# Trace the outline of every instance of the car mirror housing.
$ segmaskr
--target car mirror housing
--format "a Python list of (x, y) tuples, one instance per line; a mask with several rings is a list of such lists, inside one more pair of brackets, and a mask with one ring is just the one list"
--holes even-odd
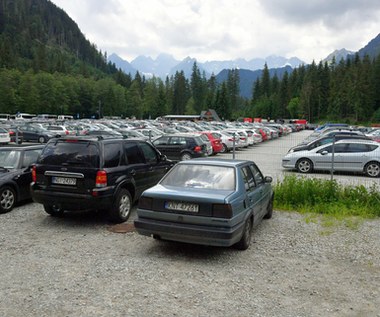
[(325, 150), (325, 151), (320, 152), (322, 156), (323, 155), (327, 155), (329, 152)]
[(266, 184), (267, 183), (272, 183), (273, 179), (271, 176), (265, 176), (264, 180)]

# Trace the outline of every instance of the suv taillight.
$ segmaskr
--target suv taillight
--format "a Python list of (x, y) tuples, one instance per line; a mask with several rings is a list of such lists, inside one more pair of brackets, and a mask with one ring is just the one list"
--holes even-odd
[(194, 152), (201, 152), (202, 150), (201, 146), (198, 146), (194, 147)]
[(34, 164), (32, 167), (32, 181), (35, 182), (36, 182), (36, 167)]
[(98, 187), (106, 187), (107, 185), (107, 175), (106, 171), (102, 170), (101, 170), (97, 172), (95, 186)]

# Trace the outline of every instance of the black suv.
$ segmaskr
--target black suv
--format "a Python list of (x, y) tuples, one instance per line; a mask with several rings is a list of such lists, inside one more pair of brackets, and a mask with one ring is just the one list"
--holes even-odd
[(33, 169), (33, 181), (31, 185), (32, 196), (33, 200), (44, 205), (45, 212), (53, 216), (61, 216), (65, 210), (106, 210), (113, 222), (123, 222), (127, 220), (130, 214), (132, 205), (140, 196), (144, 190), (156, 184), (174, 164), (163, 155), (151, 144), (143, 140), (112, 139), (108, 138), (89, 136), (83, 137), (77, 136), (59, 138), (50, 140), (45, 147), (39, 159)]
[(153, 142), (154, 146), (162, 153), (166, 155), (169, 159), (176, 160), (184, 160), (201, 157), (208, 156), (208, 152), (207, 145), (203, 140), (201, 135), (194, 135), (182, 133), (183, 134), (167, 134), (157, 138)]

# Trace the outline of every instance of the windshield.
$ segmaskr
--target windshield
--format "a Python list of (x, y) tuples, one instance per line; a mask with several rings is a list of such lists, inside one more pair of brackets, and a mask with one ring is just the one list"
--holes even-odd
[(235, 190), (235, 175), (234, 168), (230, 167), (203, 165), (192, 165), (184, 164), (182, 165), (178, 165), (173, 168), (161, 182), (161, 185), (167, 186), (186, 187), (207, 189), (220, 190)]
[(3, 150), (1, 151), (0, 152), (0, 167), (10, 169), (17, 168), (19, 164), (21, 152), (20, 151), (8, 150)]
[(65, 165), (82, 166), (99, 167), (99, 151), (96, 145), (92, 143), (88, 142), (76, 142), (65, 141), (61, 142), (56, 142), (48, 143), (45, 147), (40, 157), (39, 162), (40, 163), (51, 165)]

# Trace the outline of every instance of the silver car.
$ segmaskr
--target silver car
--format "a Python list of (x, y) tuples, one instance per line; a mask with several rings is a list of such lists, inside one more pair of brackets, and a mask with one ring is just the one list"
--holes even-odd
[(308, 173), (314, 170), (329, 170), (333, 167), (335, 171), (361, 172), (371, 177), (380, 177), (380, 144), (376, 142), (368, 140), (340, 140), (335, 143), (334, 148), (332, 143), (323, 145), (308, 151), (300, 151), (287, 154), (282, 161), (282, 166), (285, 168), (296, 169), (301, 173)]

